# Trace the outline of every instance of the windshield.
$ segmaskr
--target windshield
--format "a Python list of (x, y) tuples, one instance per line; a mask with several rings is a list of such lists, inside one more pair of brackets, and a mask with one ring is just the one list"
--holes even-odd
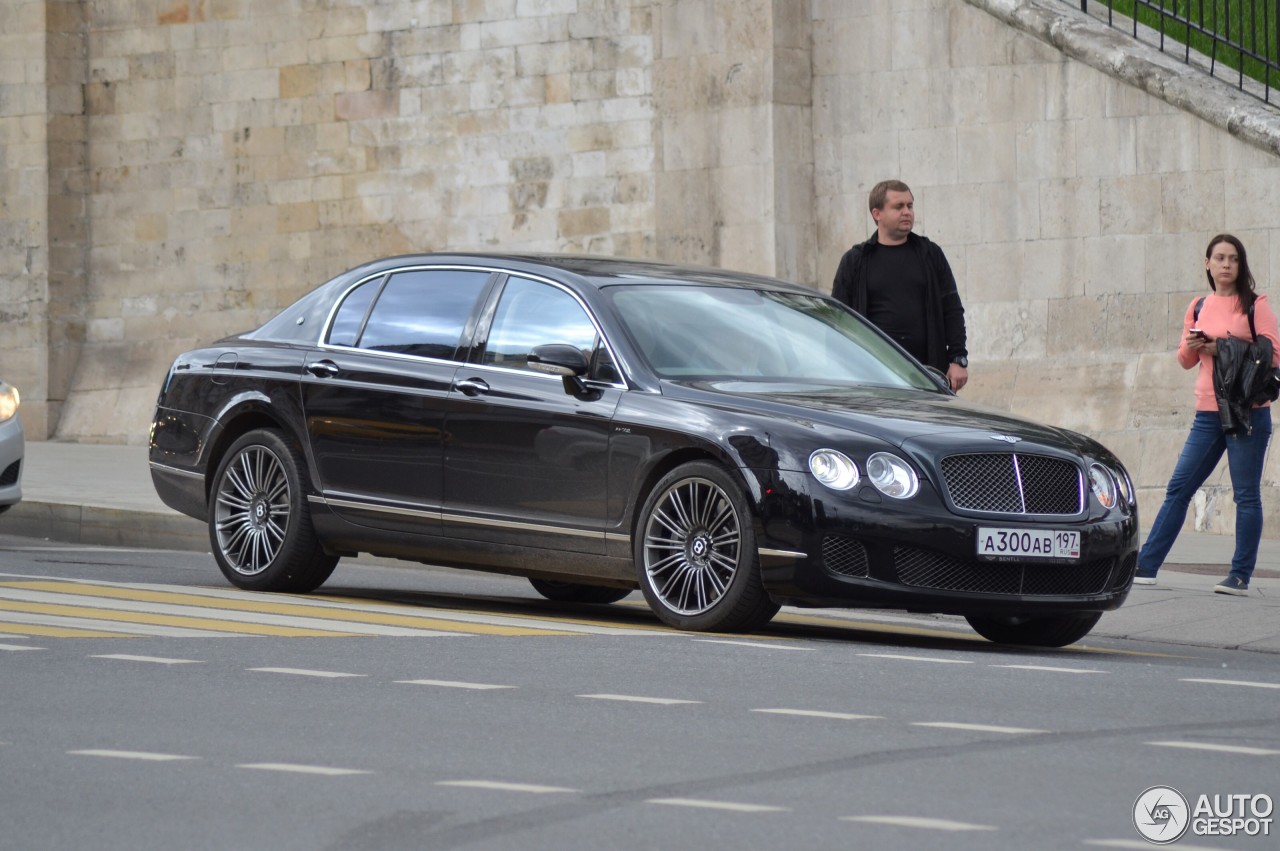
[(771, 380), (826, 384), (871, 384), (932, 390), (939, 389), (924, 370), (858, 317), (825, 299), (795, 293), (709, 286), (632, 285), (607, 288), (620, 315), (653, 370), (662, 378)]

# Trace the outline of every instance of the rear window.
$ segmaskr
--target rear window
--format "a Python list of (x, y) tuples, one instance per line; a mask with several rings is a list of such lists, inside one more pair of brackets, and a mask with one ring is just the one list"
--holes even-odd
[[(358, 348), (441, 359), (454, 359), (468, 318), (490, 275), (487, 271), (429, 269), (399, 272), (392, 275), (378, 294), (363, 329), (351, 337)], [(363, 286), (349, 293), (348, 300), (355, 299), (351, 310), (346, 310), (346, 302), (338, 311), (343, 325), (335, 324), (334, 332), (349, 335), (355, 316), (360, 313)], [(345, 345), (345, 341), (334, 339), (334, 344)]]

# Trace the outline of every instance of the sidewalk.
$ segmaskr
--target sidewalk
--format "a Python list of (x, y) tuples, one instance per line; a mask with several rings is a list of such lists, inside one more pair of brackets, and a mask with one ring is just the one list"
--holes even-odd
[[(22, 502), (0, 517), (0, 533), (87, 544), (208, 551), (206, 525), (169, 509), (160, 501), (151, 484), (146, 447), (51, 442), (27, 442)], [(1212, 593), (1212, 587), (1225, 576), (1233, 546), (1232, 538), (1211, 534), (1183, 532), (1154, 586), (1135, 586), (1123, 608), (1105, 615), (1092, 634), (1195, 646), (1244, 649), (1280, 653), (1280, 540), (1263, 540), (1249, 598), (1238, 598)]]

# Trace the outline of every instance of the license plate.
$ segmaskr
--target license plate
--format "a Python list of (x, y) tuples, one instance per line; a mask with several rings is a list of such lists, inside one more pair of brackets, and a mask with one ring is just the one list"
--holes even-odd
[(978, 528), (977, 552), (978, 556), (1037, 558), (1078, 559), (1080, 555), (1080, 533), (1076, 531), (1016, 529), (1007, 528)]

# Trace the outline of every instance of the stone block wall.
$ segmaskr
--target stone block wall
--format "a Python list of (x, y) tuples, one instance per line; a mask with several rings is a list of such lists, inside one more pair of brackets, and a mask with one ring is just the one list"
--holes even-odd
[[(241, 0), (9, 0), (0, 11), (0, 375), (22, 387), (29, 435), (81, 441), (144, 443), (155, 392), (172, 357), (185, 348), (256, 325), (316, 283), (377, 255), (433, 250), (560, 251), (659, 257), (779, 275), (827, 289), (842, 251), (871, 232), (866, 191), (891, 175), (915, 189), (919, 229), (946, 248), (968, 310), (973, 366), (968, 398), (1096, 435), (1136, 472), (1147, 516), (1154, 511), (1191, 417), (1191, 379), (1171, 358), (1183, 309), (1204, 286), (1201, 258), (1209, 234), (1232, 229), (1245, 240), (1264, 290), (1280, 265), (1280, 127), (1274, 111), (1156, 53), (1083, 17), (1074, 4), (1052, 0), (301, 0), (273, 4)], [(1196, 511), (1200, 528), (1231, 530), (1226, 473), (1216, 473)], [(1267, 465), (1268, 495), (1280, 484), (1280, 461)]]

